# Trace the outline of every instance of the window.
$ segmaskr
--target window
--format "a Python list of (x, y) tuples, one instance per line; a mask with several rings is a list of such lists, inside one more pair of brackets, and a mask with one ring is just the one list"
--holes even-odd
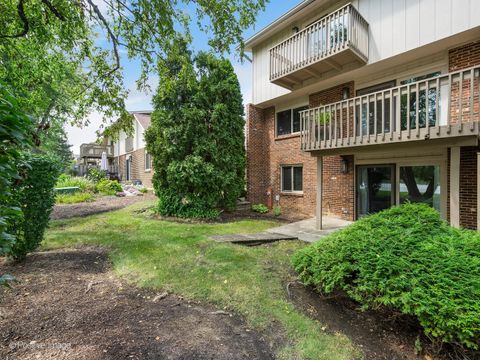
[(151, 154), (150, 154), (147, 152), (145, 152), (145, 171), (151, 170), (152, 160)]
[(298, 108), (285, 110), (277, 113), (276, 120), (276, 135), (279, 136), (286, 135), (299, 132), (301, 129), (300, 112), (304, 110), (308, 109), (308, 106), (304, 106)]
[(299, 165), (293, 166), (281, 166), (281, 192), (303, 192), (303, 166)]

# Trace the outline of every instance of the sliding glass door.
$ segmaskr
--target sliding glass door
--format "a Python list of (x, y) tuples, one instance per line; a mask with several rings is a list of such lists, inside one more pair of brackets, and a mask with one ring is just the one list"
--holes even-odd
[(356, 202), (357, 218), (386, 209), (392, 206), (402, 204), (406, 202), (419, 203), (425, 203), (445, 215), (446, 194), (442, 192), (445, 186), (445, 179), (441, 180), (441, 166), (438, 164), (426, 165), (420, 164), (396, 163), (398, 164), (366, 165), (357, 166), (356, 177)]
[(425, 203), (439, 211), (440, 211), (440, 192), (441, 188), (440, 183), (440, 166), (429, 165), (431, 166), (399, 166), (399, 203), (401, 204), (406, 202)]
[(394, 183), (395, 165), (379, 165), (369, 166), (361, 166), (357, 167), (357, 217), (359, 218), (372, 213), (375, 213), (388, 208), (395, 204), (395, 188)]

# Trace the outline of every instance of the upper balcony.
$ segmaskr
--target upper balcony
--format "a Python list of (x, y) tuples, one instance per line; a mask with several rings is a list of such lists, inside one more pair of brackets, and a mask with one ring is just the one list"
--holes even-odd
[(351, 148), (393, 143), (411, 142), (470, 136), (478, 138), (480, 121), (480, 66), (413, 82), (404, 82), (399, 86), (315, 108), (300, 112), (301, 130), (301, 146), (303, 151), (318, 151), (323, 154), (344, 152)]
[(102, 153), (105, 152), (107, 155), (107, 157), (113, 157), (114, 155), (113, 146), (109, 145), (102, 145), (95, 143), (87, 143), (85, 144), (81, 144), (80, 149), (80, 157), (83, 158), (99, 159), (102, 157)]
[(311, 78), (324, 78), (346, 70), (366, 64), (368, 60), (368, 23), (350, 3), (336, 11), (324, 17), (270, 49), (270, 78), (271, 82), (289, 89), (293, 89), (295, 85)]

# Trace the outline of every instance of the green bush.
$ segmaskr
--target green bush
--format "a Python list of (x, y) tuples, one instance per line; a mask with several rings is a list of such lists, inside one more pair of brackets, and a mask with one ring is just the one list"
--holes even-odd
[(281, 207), (278, 205), (277, 205), (273, 207), (273, 214), (276, 218), (277, 217), (281, 215)]
[(103, 179), (101, 180), (100, 180), (96, 186), (96, 190), (102, 194), (107, 195), (114, 195), (118, 192), (122, 192), (122, 187), (119, 182), (115, 180)]
[(259, 213), (264, 214), (268, 213), (269, 211), (268, 207), (266, 205), (262, 204), (257, 204), (252, 206), (252, 210)]
[(94, 197), (92, 193), (88, 192), (76, 192), (78, 193), (70, 194), (57, 194), (56, 197), (56, 203), (59, 204), (72, 204), (86, 202), (90, 202), (94, 201)]
[(160, 215), (165, 216), (173, 216), (185, 218), (213, 219), (218, 218), (220, 212), (216, 209), (212, 209), (208, 203), (206, 203), (200, 198), (193, 199), (189, 197), (179, 198), (177, 194), (166, 190), (162, 192), (158, 195), (159, 203), (157, 210)]
[[(23, 151), (31, 146), (30, 138), (30, 134), (33, 128), (33, 123), (31, 119), (23, 113), (20, 106), (15, 98), (0, 84), (0, 256), (9, 255), (15, 242), (15, 233), (13, 224), (21, 220), (22, 214), (21, 210), (15, 203), (13, 198), (12, 187), (13, 182), (19, 177), (17, 163)], [(0, 286), (8, 286), (13, 279), (12, 275), (0, 273)]]
[(21, 210), (23, 214), (22, 220), (15, 223), (12, 229), (16, 236), (16, 241), (12, 248), (11, 256), (16, 260), (21, 260), (25, 258), (28, 253), (34, 251), (39, 245), (43, 238), (55, 200), (54, 187), (57, 181), (60, 170), (59, 164), (50, 157), (44, 155), (34, 154), (28, 154), (18, 165), (19, 172), (21, 176), (13, 188), (14, 200)]
[(55, 188), (72, 187), (79, 187), (82, 192), (86, 192), (87, 191), (91, 192), (95, 192), (96, 188), (95, 183), (91, 180), (87, 178), (83, 177), (73, 177), (69, 175), (65, 174), (61, 174), (58, 179)]
[(95, 183), (99, 183), (101, 180), (106, 179), (107, 175), (107, 173), (105, 170), (101, 170), (96, 168), (89, 168), (86, 176), (87, 178)]
[(330, 293), (336, 290), (343, 290), (352, 298), (362, 304), (364, 308), (375, 308), (384, 306), (416, 317), (426, 333), (445, 342), (459, 343), (466, 347), (478, 349), (480, 341), (480, 235), (474, 231), (454, 229), (441, 220), (437, 212), (425, 204), (406, 204), (361, 219), (343, 230), (333, 233), (314, 244), (299, 251), (292, 257), (293, 265), (304, 283), (315, 287), (323, 293)]
[(245, 186), (244, 113), (239, 83), (233, 67), (229, 60), (218, 58), (208, 53), (200, 53), (194, 58), (184, 42), (175, 43), (166, 60), (159, 63), (160, 81), (154, 101), (154, 111), (151, 125), (147, 130), (145, 135), (148, 152), (153, 156), (153, 186), (160, 201), (158, 205), (159, 213), (168, 216), (188, 217), (190, 213), (193, 217), (209, 218), (216, 217), (219, 213), (219, 209), (233, 210)]

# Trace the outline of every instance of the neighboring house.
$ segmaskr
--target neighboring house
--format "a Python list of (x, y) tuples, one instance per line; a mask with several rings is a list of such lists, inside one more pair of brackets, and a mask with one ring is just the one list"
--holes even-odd
[[(480, 46), (480, 1), (426, 0), (368, 0), (344, 1), (306, 0), (245, 42), (253, 57), (253, 104), (247, 105), (247, 164), (248, 200), (254, 203), (280, 204), (283, 214), (295, 217), (309, 217), (322, 213), (350, 220), (408, 201), (428, 203), (453, 225), (476, 229), (479, 223), (478, 198), (480, 96), (479, 92)], [(322, 219), (317, 215), (317, 227)]]
[(117, 167), (120, 180), (125, 182), (139, 180), (148, 188), (152, 188), (152, 177), (153, 173), (151, 156), (146, 150), (144, 135), (145, 130), (150, 126), (150, 121), (151, 111), (132, 112), (134, 120), (133, 126), (134, 130), (131, 136), (122, 131), (119, 135), (117, 141), (109, 140), (109, 144), (113, 146), (114, 157), (114, 161)]

